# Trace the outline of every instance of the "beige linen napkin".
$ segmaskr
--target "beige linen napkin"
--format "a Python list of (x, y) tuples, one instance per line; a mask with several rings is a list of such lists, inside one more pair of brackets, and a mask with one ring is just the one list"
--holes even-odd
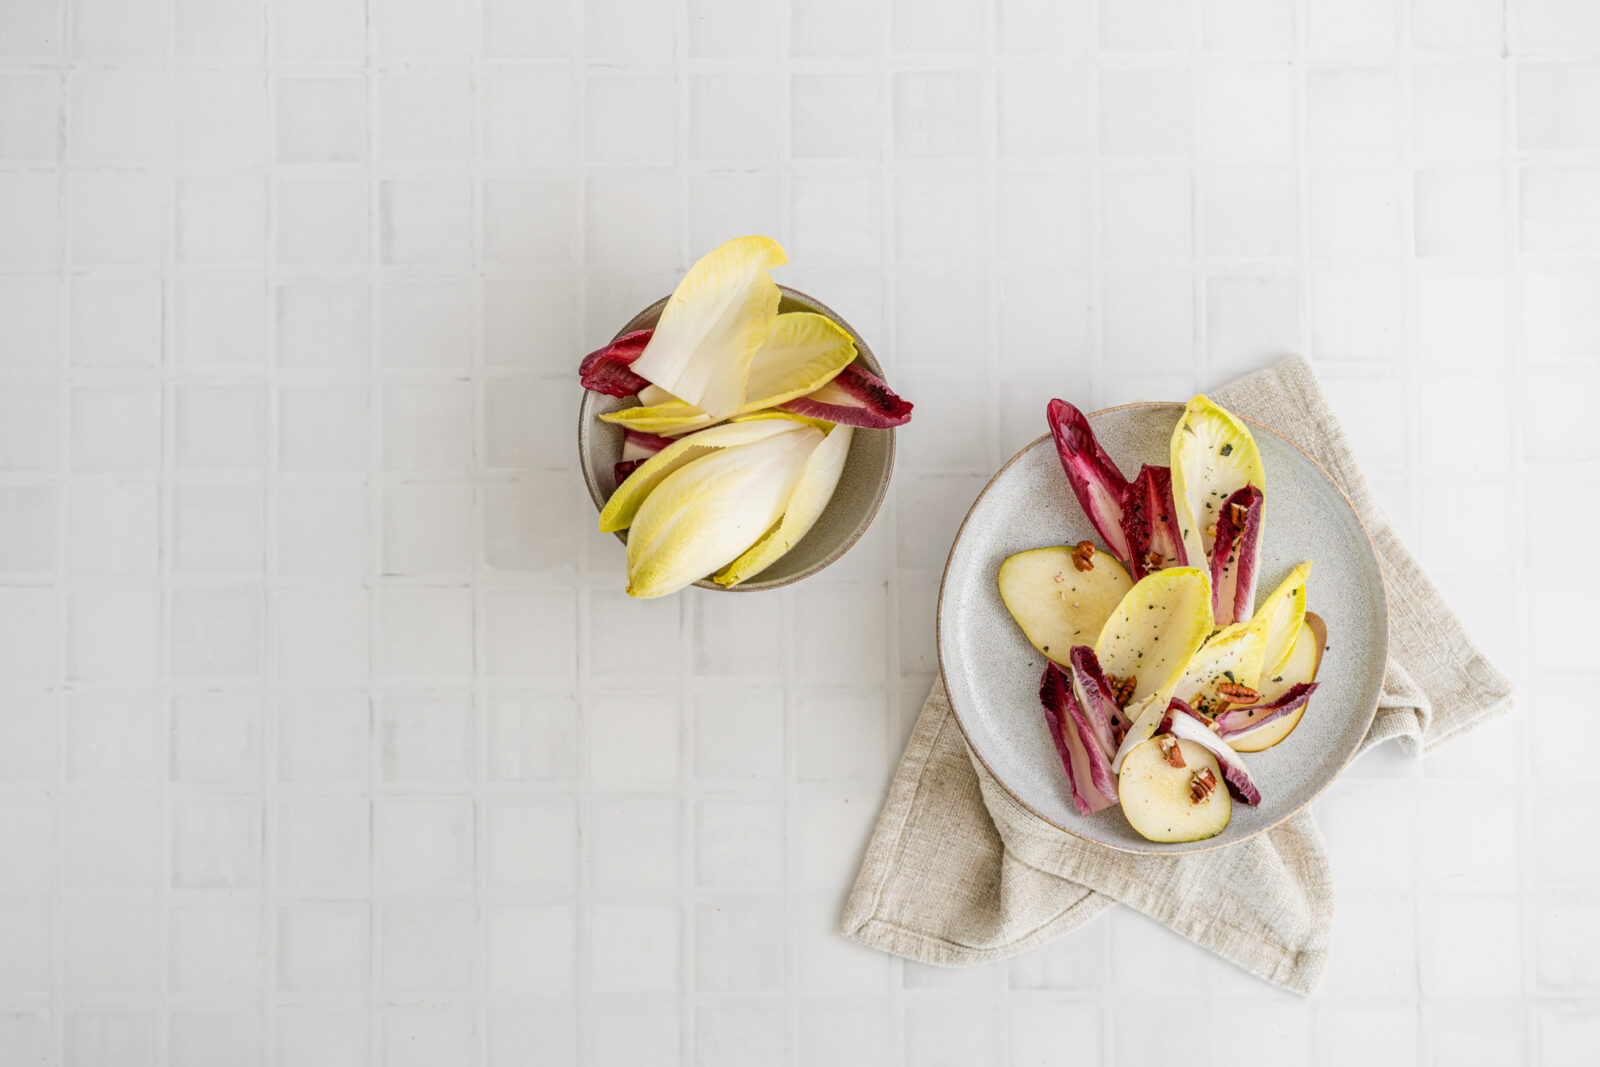
[[(1326, 847), (1308, 810), (1237, 846), (1175, 858), (1121, 853), (1065, 834), (1021, 807), (971, 758), (939, 679), (928, 696), (892, 783), (842, 920), (843, 933), (869, 946), (934, 964), (956, 966), (1015, 955), (1071, 931), (1114, 902), (1124, 902), (1263, 979), (1305, 994), (1316, 988), (1326, 965), (1334, 907)], [(1298, 356), (1232, 383), (1211, 395), (1230, 409), (1288, 433), (1333, 475), (1365, 522), (1384, 568), (1390, 611), (1390, 661), (1379, 709), (1361, 751), (1393, 737), (1415, 755), (1511, 708), (1511, 684), (1478, 651), (1379, 509), (1309, 364)]]

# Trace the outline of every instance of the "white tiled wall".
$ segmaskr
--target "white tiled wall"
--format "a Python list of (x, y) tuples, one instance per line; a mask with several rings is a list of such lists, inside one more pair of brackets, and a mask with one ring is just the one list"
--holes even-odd
[[(1586, 843), (1600, 769), (1584, 726), (1593, 698), (1600, 439), (1591, 410), (1600, 371), (1600, 6), (1584, 0), (6, 0), (0, 7), (0, 1067), (595, 1065), (1201, 1063), (1589, 1064), (1600, 1036), (1600, 863)], [(991, 470), (1040, 430), (1044, 399), (1178, 398), (1295, 350), (1312, 355), (1391, 513), (1479, 636), (1521, 683), (1521, 712), (1418, 765), (1388, 750), (1365, 759), (1318, 805), (1340, 885), (1337, 947), (1324, 991), (1308, 1001), (1273, 992), (1125, 910), (1029, 957), (964, 972), (940, 972), (857, 949), (833, 933), (843, 893), (932, 669), (935, 584), (955, 524)], [(865, 540), (825, 575), (781, 593), (627, 601), (617, 543), (597, 533), (574, 466), (575, 362), (722, 238), (770, 232), (791, 252), (784, 278), (847, 315), (917, 405), (889, 504)]]

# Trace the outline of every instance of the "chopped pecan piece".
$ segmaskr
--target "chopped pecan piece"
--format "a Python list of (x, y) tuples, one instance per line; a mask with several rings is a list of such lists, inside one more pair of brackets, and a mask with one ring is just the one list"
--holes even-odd
[(1260, 698), (1256, 690), (1236, 682), (1226, 681), (1218, 684), (1217, 689), (1219, 694), (1232, 704), (1253, 704)]
[(1170, 734), (1165, 734), (1160, 737), (1159, 742), (1161, 753), (1170, 766), (1177, 768), (1185, 767), (1186, 763), (1177, 743), (1177, 738)]
[(1247, 507), (1238, 503), (1234, 503), (1229, 505), (1228, 511), (1230, 520), (1235, 528), (1239, 529), (1243, 527), (1248, 517), (1249, 512)]
[(1143, 561), (1147, 572), (1153, 573), (1163, 569), (1165, 558), (1159, 553), (1153, 550), (1145, 553)]
[(1203, 768), (1191, 777), (1191, 800), (1194, 805), (1204, 802), (1215, 790), (1217, 783), (1215, 777), (1209, 768)]
[(1072, 555), (1073, 564), (1078, 571), (1083, 572), (1092, 571), (1094, 567), (1093, 556), (1095, 549), (1094, 543), (1089, 540), (1082, 540), (1075, 545)]
[(1126, 708), (1130, 702), (1137, 685), (1137, 676), (1133, 674), (1121, 679), (1109, 674), (1105, 677), (1111, 688), (1114, 700), (1120, 708)]

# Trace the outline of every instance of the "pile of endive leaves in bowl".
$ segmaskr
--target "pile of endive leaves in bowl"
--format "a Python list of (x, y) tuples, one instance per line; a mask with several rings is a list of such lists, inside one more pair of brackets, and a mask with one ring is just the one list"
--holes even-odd
[(891, 428), (909, 422), (911, 406), (858, 361), (853, 335), (831, 317), (811, 311), (779, 311), (784, 296), (768, 271), (787, 262), (782, 246), (768, 237), (748, 236), (728, 241), (696, 262), (666, 301), (653, 327), (625, 333), (581, 360), (580, 377), (583, 387), (630, 404), (597, 416), (624, 431), (614, 471), (617, 486), (600, 511), (601, 532), (626, 532), (627, 593), (640, 599), (666, 595), (705, 579), (730, 590), (759, 574), (795, 547), (817, 523), (840, 485), (856, 427)]

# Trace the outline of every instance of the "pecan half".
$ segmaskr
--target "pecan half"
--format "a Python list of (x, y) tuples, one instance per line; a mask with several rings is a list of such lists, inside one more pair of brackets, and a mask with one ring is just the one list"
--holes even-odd
[(1133, 674), (1121, 679), (1109, 674), (1106, 677), (1112, 691), (1113, 698), (1120, 708), (1126, 708), (1131, 701), (1134, 692), (1137, 686), (1137, 676)]
[(1199, 804), (1206, 800), (1215, 790), (1217, 783), (1215, 777), (1209, 768), (1204, 768), (1191, 776), (1191, 803)]
[(1186, 763), (1177, 743), (1177, 738), (1170, 734), (1165, 734), (1160, 737), (1159, 743), (1161, 753), (1170, 766), (1177, 768), (1185, 767)]
[(1253, 704), (1260, 698), (1256, 690), (1236, 682), (1225, 681), (1217, 684), (1217, 692), (1231, 704)]
[(1089, 540), (1082, 540), (1075, 545), (1072, 555), (1073, 564), (1078, 571), (1083, 572), (1092, 571), (1094, 567), (1093, 556), (1095, 549), (1094, 543)]

